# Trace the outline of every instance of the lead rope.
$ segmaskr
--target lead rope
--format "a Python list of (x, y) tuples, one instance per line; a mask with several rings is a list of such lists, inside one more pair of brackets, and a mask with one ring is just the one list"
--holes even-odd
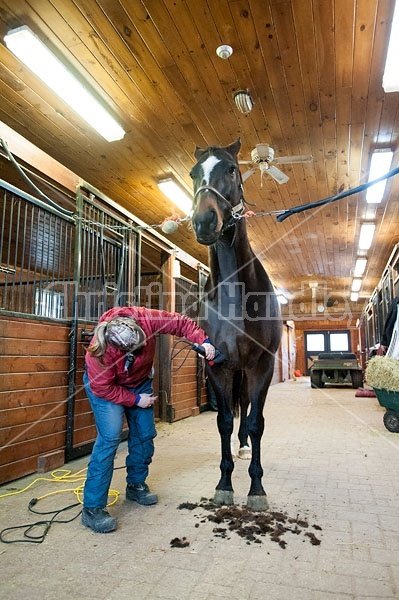
[(277, 216), (277, 222), (281, 222), (293, 215), (310, 209), (319, 207), (336, 201), (346, 197), (365, 190), (379, 182), (392, 177), (399, 173), (399, 166), (384, 175), (372, 181), (360, 185), (355, 188), (347, 190), (338, 194), (322, 200), (294, 207), (290, 209), (277, 210), (266, 212), (261, 212), (247, 211), (241, 215), (236, 217), (237, 219), (244, 218), (271, 216)]

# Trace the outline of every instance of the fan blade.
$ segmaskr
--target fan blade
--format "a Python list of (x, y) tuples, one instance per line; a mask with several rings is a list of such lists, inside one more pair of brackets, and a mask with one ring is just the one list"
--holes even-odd
[(289, 177), (280, 170), (274, 166), (270, 166), (266, 171), (266, 173), (272, 177), (277, 183), (282, 184), (286, 183), (289, 179)]
[(245, 182), (254, 172), (258, 170), (258, 166), (256, 166), (248, 170), (244, 173), (242, 175), (242, 181)]
[(311, 155), (295, 155), (293, 156), (288, 156), (276, 157), (273, 161), (274, 164), (281, 164), (302, 163), (308, 163), (313, 161), (313, 156)]
[(254, 164), (253, 161), (249, 160), (239, 160), (238, 163), (241, 164), (246, 164), (250, 165)]

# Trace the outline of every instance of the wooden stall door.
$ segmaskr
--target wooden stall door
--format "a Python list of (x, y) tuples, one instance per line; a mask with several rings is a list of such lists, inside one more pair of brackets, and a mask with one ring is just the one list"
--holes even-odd
[(0, 321), (0, 483), (14, 480), (37, 471), (47, 470), (47, 466), (52, 467), (64, 464), (68, 386), (67, 374), (69, 363), (69, 325), (64, 323), (2, 315)]

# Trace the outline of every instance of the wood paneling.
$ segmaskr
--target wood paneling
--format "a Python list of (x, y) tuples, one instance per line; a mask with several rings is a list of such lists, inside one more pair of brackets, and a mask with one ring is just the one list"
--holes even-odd
[[(366, 182), (372, 149), (376, 146), (390, 146), (396, 151), (394, 167), (398, 162), (399, 94), (384, 94), (381, 82), (395, 0), (221, 0), (217, 2), (177, 0), (114, 1), (110, 0), (21, 1), (0, 0), (0, 38), (11, 28), (27, 24), (102, 98), (127, 131), (123, 140), (109, 144), (87, 126), (0, 43), (0, 82), (2, 86), (0, 120), (70, 170), (61, 177), (70, 190), (79, 176), (147, 223), (159, 223), (177, 209), (159, 192), (155, 181), (170, 172), (189, 190), (194, 147), (212, 144), (227, 145), (239, 136), (242, 140), (241, 159), (249, 159), (252, 148), (259, 142), (269, 142), (278, 156), (312, 153), (313, 163), (281, 166), (291, 179), (282, 186), (257, 171), (245, 184), (245, 195), (258, 211), (279, 210), (325, 198)], [(365, 218), (365, 196), (364, 192), (276, 224), (273, 216), (247, 221), (253, 246), (277, 286), (294, 296), (309, 279), (325, 282), (332, 291), (349, 297), (361, 221)], [(389, 181), (385, 200), (376, 212), (377, 227), (359, 303), (350, 309), (359, 312), (370, 296), (394, 244), (399, 240), (398, 176)], [(198, 245), (188, 227), (182, 225), (170, 240), (203, 263), (207, 262), (207, 249)], [(249, 90), (256, 104), (248, 116), (237, 112), (232, 95), (240, 88)], [(220, 60), (214, 51), (222, 43), (229, 43), (235, 51), (229, 60)], [(39, 159), (19, 141), (14, 146), (16, 154), (27, 152), (37, 169)], [(1, 129), (3, 137), (12, 138), (11, 129)]]
[[(180, 419), (199, 414), (200, 410), (197, 399), (197, 375), (198, 369), (197, 354), (187, 346), (172, 362), (171, 366), (172, 370), (170, 400), (173, 411), (173, 420), (176, 421)], [(207, 403), (206, 394), (201, 393), (201, 405)], [(201, 387), (205, 388), (205, 384)]]
[(1, 316), (0, 321), (0, 467), (0, 482), (18, 478), (36, 471), (38, 457), (65, 447), (67, 381), (69, 358), (68, 328), (66, 324)]
[[(69, 359), (70, 348), (69, 339), (69, 326), (65, 323), (54, 323), (43, 320), (26, 319), (2, 315), (0, 321), (0, 482), (18, 478), (36, 471), (38, 467), (38, 459), (57, 451), (65, 449)], [(79, 395), (75, 403), (74, 445), (84, 444), (96, 438), (93, 417), (89, 403), (82, 390), (82, 368), (77, 372), (77, 387)], [(81, 342), (78, 349), (81, 357), (84, 351)]]

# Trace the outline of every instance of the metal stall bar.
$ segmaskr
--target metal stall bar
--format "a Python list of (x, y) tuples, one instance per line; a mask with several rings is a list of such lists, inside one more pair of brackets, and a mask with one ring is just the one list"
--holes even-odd
[[(76, 396), (77, 391), (78, 359), (78, 339), (79, 327), (83, 322), (91, 331), (103, 312), (119, 303), (127, 286), (127, 264), (129, 251), (128, 244), (131, 225), (99, 204), (94, 196), (88, 197), (82, 189), (77, 192), (77, 230), (75, 240), (75, 258), (73, 310), (70, 339), (70, 367), (68, 376), (69, 382), (68, 387), (67, 432), (66, 459), (70, 460), (86, 454), (91, 451), (93, 440), (88, 436), (84, 442), (76, 443), (75, 438), (80, 430), (80, 423), (85, 420), (86, 411), (77, 411)], [(84, 337), (90, 331), (83, 331)]]
[[(71, 277), (71, 261), (67, 254), (57, 259), (54, 249), (54, 233), (57, 223), (62, 224), (65, 238), (73, 238), (74, 220), (73, 215), (28, 194), (0, 179), (2, 194), (1, 201), (2, 224), (0, 232), (0, 304), (3, 311), (35, 317), (54, 317), (54, 312), (51, 308), (55, 301), (54, 292), (48, 289), (49, 281), (65, 281), (67, 277)], [(56, 265), (63, 264), (63, 275)], [(62, 294), (58, 294), (57, 299), (60, 303)]]
[(77, 193), (76, 204), (76, 226), (74, 256), (74, 266), (71, 319), (70, 340), (70, 362), (68, 374), (67, 420), (66, 425), (66, 439), (65, 458), (67, 462), (75, 457), (73, 452), (74, 434), (74, 415), (76, 387), (76, 379), (75, 375), (76, 371), (77, 349), (78, 330), (79, 308), (79, 285), (81, 274), (81, 256), (82, 234), (82, 224), (83, 198)]

